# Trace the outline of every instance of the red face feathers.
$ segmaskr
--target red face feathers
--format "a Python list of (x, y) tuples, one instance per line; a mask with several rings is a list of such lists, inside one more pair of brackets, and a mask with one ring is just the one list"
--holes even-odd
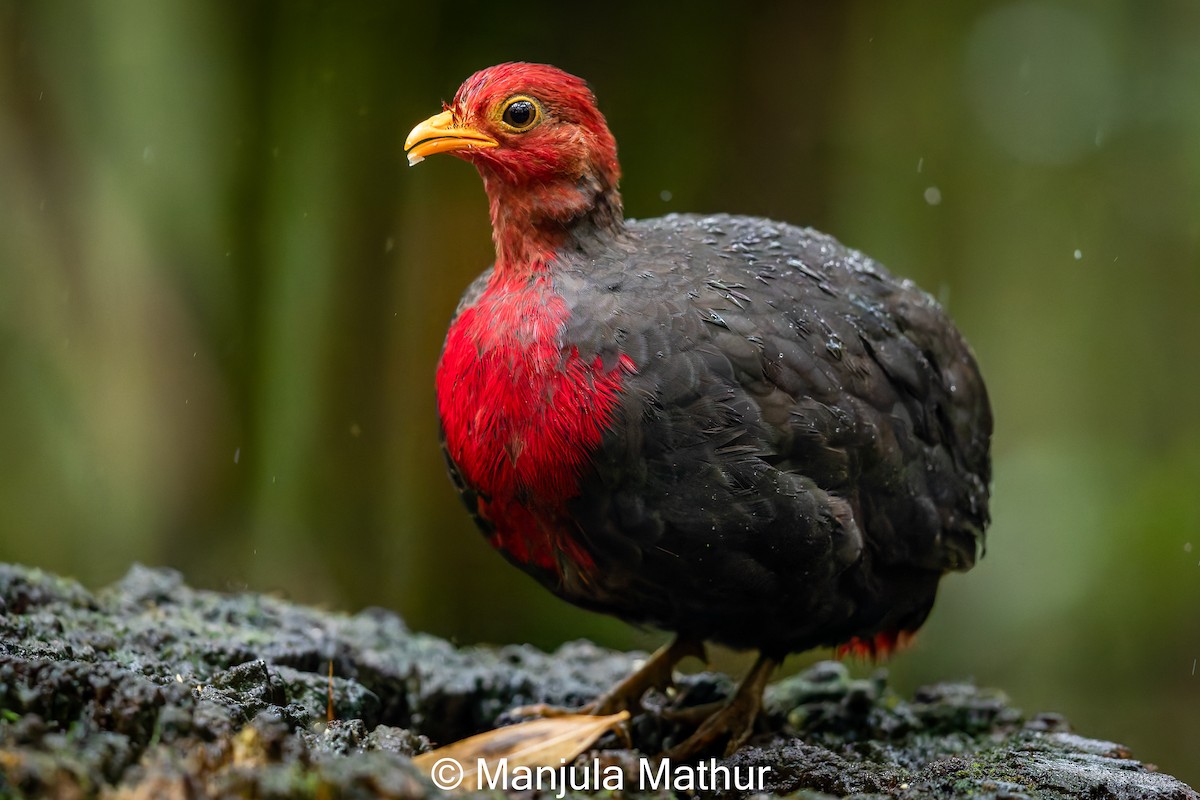
[(405, 144), (411, 165), (432, 154), (448, 152), (474, 164), (482, 176), (490, 202), (498, 269), (533, 269), (567, 241), (572, 226), (585, 221), (600, 227), (619, 228), (622, 217), (617, 185), (620, 173), (615, 142), (586, 82), (552, 66), (523, 63), (506, 63), (477, 72), (465, 81), (445, 110), (414, 127)]

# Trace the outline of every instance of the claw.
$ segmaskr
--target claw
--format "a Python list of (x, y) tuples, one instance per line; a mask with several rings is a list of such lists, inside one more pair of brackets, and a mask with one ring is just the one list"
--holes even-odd
[(695, 656), (703, 660), (706, 656), (702, 642), (678, 637), (672, 642), (656, 651), (640, 668), (596, 699), (580, 708), (569, 708), (544, 704), (534, 704), (518, 707), (508, 711), (507, 716), (517, 719), (534, 718), (550, 718), (571, 715), (587, 715), (608, 716), (625, 710), (634, 711), (641, 709), (641, 697), (651, 689), (664, 689), (673, 684), (673, 671), (676, 664), (687, 656)]
[(690, 737), (669, 750), (665, 755), (673, 760), (689, 761), (711, 751), (723, 741), (727, 741), (725, 756), (732, 755), (749, 739), (762, 704), (763, 691), (771, 674), (779, 663), (777, 659), (761, 654), (728, 703), (710, 715)]
[(607, 715), (623, 710), (638, 710), (641, 706), (641, 698), (650, 689), (664, 689), (672, 685), (674, 666), (686, 656), (694, 656), (705, 659), (704, 645), (694, 640), (677, 637), (672, 642), (656, 651), (643, 666), (590, 704), (588, 713)]

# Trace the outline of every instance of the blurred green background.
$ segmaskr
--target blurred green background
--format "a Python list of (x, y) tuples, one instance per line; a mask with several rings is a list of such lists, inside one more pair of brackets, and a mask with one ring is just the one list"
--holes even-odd
[(971, 575), (951, 577), (915, 649), (890, 664), (899, 687), (964, 676), (1005, 688), (1024, 709), (1063, 711), (1083, 733), (1131, 744), (1135, 755), (1200, 784), (1200, 397), (1200, 5), (1194, 2), (792, 3), (693, 6), (415, 3), (0, 0), (0, 557), (73, 575), (95, 587), (120, 577), (133, 560), (179, 567), (196, 586), (272, 591), (337, 609), (377, 605), (399, 610), (412, 626), (467, 642), (531, 641), (546, 648), (583, 635), (617, 647), (652, 647), (661, 637), (565, 606), (501, 561), (474, 531), (445, 478), (437, 445), (431, 380), (446, 324), (461, 290), (492, 257), (485, 198), (474, 170), (449, 157), (406, 168), (400, 142), (474, 70), (506, 59), (549, 61), (590, 79), (621, 146), (626, 209), (632, 217), (686, 210), (743, 212), (817, 226), (913, 278), (946, 302), (978, 353), (996, 408), (995, 498), (988, 556)]

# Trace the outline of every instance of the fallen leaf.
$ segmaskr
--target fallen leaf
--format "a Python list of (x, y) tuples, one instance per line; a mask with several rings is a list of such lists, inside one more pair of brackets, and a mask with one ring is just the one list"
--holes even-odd
[(479, 760), (483, 759), (490, 767), (505, 759), (510, 770), (519, 767), (559, 766), (570, 763), (604, 734), (629, 718), (629, 711), (624, 711), (608, 716), (583, 715), (578, 714), (531, 720), (469, 737), (415, 757), (412, 762), (428, 775), (437, 763), (451, 758), (461, 769), (459, 786), (465, 790), (475, 788)]

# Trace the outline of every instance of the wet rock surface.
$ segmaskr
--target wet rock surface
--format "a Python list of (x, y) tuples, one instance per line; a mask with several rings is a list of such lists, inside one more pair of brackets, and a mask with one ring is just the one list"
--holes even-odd
[[(457, 648), (442, 640), (409, 631), (396, 615), (373, 609), (349, 616), (315, 610), (259, 594), (226, 594), (190, 589), (176, 572), (135, 566), (119, 583), (92, 594), (73, 581), (31, 569), (0, 564), (0, 797), (198, 798), (203, 797), (314, 798), (421, 798), (443, 794), (410, 761), (412, 755), (492, 727), (514, 706), (529, 704), (580, 705), (628, 673), (639, 657), (577, 642), (549, 655), (527, 647)], [(883, 673), (857, 681), (839, 663), (824, 662), (769, 688), (761, 734), (733, 757), (704, 762), (705, 770), (676, 769), (673, 785), (644, 785), (641, 755), (659, 752), (689, 732), (660, 712), (719, 699), (732, 685), (726, 676), (708, 673), (685, 677), (673, 697), (650, 696), (625, 739), (612, 733), (580, 761), (625, 771), (622, 795), (742, 798), (753, 794), (811, 798), (1200, 798), (1186, 785), (1136, 761), (1119, 745), (1078, 736), (1056, 715), (1028, 716), (1010, 706), (1002, 694), (965, 684), (938, 684), (903, 700), (890, 691)], [(754, 792), (739, 788), (723, 771), (763, 777)]]

